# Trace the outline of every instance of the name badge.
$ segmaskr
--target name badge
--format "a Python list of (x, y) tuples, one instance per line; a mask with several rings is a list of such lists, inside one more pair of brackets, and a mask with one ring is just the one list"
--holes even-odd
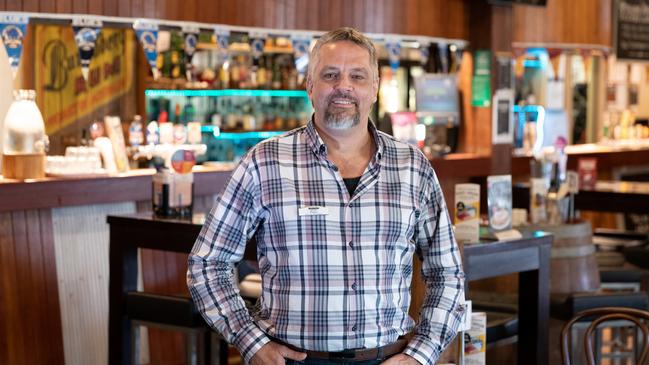
[(305, 207), (299, 208), (298, 212), (299, 216), (306, 216), (323, 215), (327, 215), (328, 211), (327, 207), (317, 206), (309, 206)]

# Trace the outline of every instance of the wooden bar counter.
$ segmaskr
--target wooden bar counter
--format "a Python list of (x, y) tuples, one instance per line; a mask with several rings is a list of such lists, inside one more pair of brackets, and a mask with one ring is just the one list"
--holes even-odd
[[(124, 214), (151, 211), (152, 168), (108, 177), (47, 178), (30, 181), (0, 179), (0, 364), (107, 364), (108, 302), (108, 227), (105, 217), (110, 214)], [(147, 270), (142, 273), (141, 284), (150, 290), (165, 291), (173, 290), (167, 280), (170, 272), (180, 272), (179, 265), (186, 265), (182, 258), (142, 251), (140, 259)], [(194, 210), (200, 212), (207, 211), (230, 174), (233, 164), (216, 167), (197, 167), (194, 175), (195, 187)], [(169, 357), (168, 354), (150, 353), (151, 359)], [(182, 338), (174, 345), (182, 350)], [(153, 342), (156, 333), (150, 333)]]

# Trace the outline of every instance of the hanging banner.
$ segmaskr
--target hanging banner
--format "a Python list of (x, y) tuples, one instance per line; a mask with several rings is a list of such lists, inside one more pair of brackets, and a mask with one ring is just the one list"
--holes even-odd
[(254, 60), (259, 60), (263, 53), (265, 42), (267, 35), (259, 33), (253, 33), (249, 33), (250, 41), (251, 52)]
[(395, 39), (391, 40), (386, 40), (385, 46), (388, 53), (388, 57), (391, 68), (396, 71), (398, 68), (400, 63), (400, 59), (401, 47), (400, 40)]
[(81, 124), (88, 123), (107, 114), (131, 113), (132, 98), (135, 94), (134, 82), (136, 69), (135, 54), (137, 45), (132, 31), (127, 29), (103, 28), (98, 36), (87, 82), (82, 75), (77, 48), (73, 31), (67, 26), (35, 24), (33, 28), (34, 34), (34, 67), (37, 102), (42, 113), (47, 133), (52, 141), (56, 140), (56, 134), (67, 131), (78, 131)]
[(136, 32), (137, 37), (140, 42), (152, 71), (154, 79), (158, 79), (159, 75), (159, 71), (157, 67), (157, 47), (156, 49), (158, 34), (158, 24), (152, 21), (139, 19), (134, 22), (133, 27)]
[(299, 37), (292, 37), (292, 48), (294, 53), (294, 57), (296, 69), (300, 75), (304, 75), (306, 73), (309, 60), (309, 47), (311, 42), (311, 38)]
[(73, 17), (72, 22), (73, 29), (75, 36), (75, 40), (79, 53), (82, 74), (85, 80), (88, 81), (90, 62), (93, 56), (97, 39), (103, 25), (101, 20), (95, 18), (83, 17)]
[(216, 41), (219, 47), (222, 52), (227, 52), (228, 46), (229, 48), (229, 43), (230, 31), (220, 28), (214, 28), (214, 33), (216, 37)]
[(14, 14), (10, 13), (0, 15), (0, 34), (7, 53), (14, 79), (17, 73), (20, 61), (24, 36), (26, 32), (29, 19), (27, 16), (20, 14)]
[(184, 26), (182, 30), (184, 38), (184, 46), (185, 62), (186, 76), (188, 81), (193, 81), (192, 72), (193, 68), (192, 61), (193, 56), (196, 50), (196, 45), (197, 47), (199, 33), (200, 31), (198, 27)]

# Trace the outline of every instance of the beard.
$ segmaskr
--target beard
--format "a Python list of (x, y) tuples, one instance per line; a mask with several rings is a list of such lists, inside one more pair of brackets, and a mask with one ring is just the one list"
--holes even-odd
[[(358, 100), (350, 95), (346, 95), (342, 92), (337, 92), (330, 95), (327, 100), (326, 108), (324, 112), (324, 124), (329, 128), (341, 130), (352, 128), (360, 123), (360, 112), (358, 106)], [(339, 108), (334, 105), (332, 101), (334, 98), (345, 99), (353, 103), (355, 107), (353, 109)]]

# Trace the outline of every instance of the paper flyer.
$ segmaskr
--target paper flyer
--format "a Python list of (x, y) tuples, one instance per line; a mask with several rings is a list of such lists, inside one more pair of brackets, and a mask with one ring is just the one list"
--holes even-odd
[(495, 231), (508, 230), (512, 228), (512, 194), (511, 175), (496, 175), (487, 177), (488, 189), (488, 200), (489, 220), (490, 228)]
[(477, 243), (479, 239), (480, 205), (480, 185), (476, 184), (455, 184), (455, 211), (454, 215), (455, 233), (456, 239), (458, 243)]

